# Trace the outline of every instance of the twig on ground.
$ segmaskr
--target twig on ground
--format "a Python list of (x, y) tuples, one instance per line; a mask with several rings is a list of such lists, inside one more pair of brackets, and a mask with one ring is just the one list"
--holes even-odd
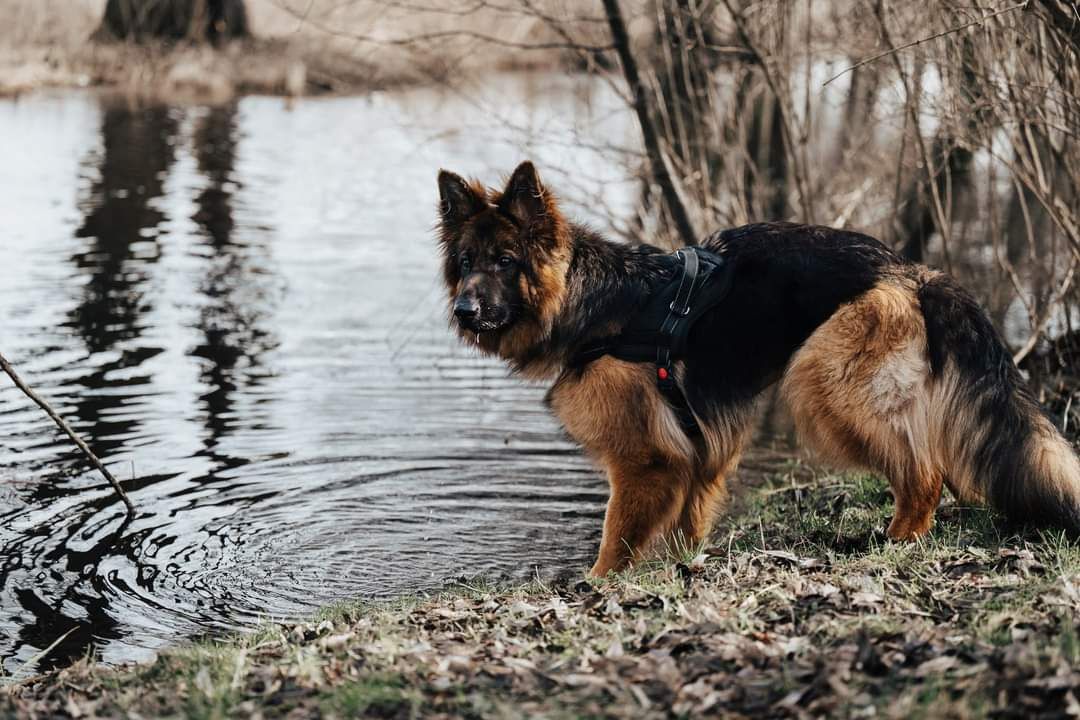
[(8, 360), (0, 353), (0, 367), (12, 380), (17, 387), (49, 416), (60, 429), (64, 431), (111, 485), (126, 507), (128, 514), (134, 514), (134, 506), (119, 483), (87, 445), (63, 419), (53, 409), (50, 405), (26, 384), (16, 372)]

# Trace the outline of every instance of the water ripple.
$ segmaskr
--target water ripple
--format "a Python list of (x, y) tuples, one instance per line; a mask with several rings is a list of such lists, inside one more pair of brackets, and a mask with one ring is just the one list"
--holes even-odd
[[(249, 98), (223, 107), (138, 107), (89, 94), (40, 95), (0, 103), (0, 144), (9, 169), (0, 179), (0, 209), (10, 222), (0, 241), (6, 262), (0, 268), (0, 348), (108, 462), (139, 508), (129, 521), (111, 491), (28, 400), (6, 384), (0, 390), (0, 663), (9, 672), (71, 630), (38, 664), (48, 670), (91, 652), (108, 662), (135, 660), (183, 636), (247, 626), (261, 617), (291, 617), (341, 597), (392, 595), (479, 574), (520, 578), (583, 570), (597, 543), (606, 487), (541, 407), (542, 389), (509, 376), (504, 367), (460, 346), (447, 328), (431, 229), (435, 169), (443, 165), (490, 177), (517, 162), (521, 138), (471, 102), (426, 91), (406, 91), (373, 104), (364, 99), (309, 100), (290, 108), (275, 99)], [(608, 159), (572, 148), (572, 138), (592, 132), (610, 140), (627, 128), (607, 112), (614, 102), (600, 82), (493, 80), (492, 95), (517, 110), (514, 126), (543, 128), (529, 149), (540, 162), (587, 168), (591, 177), (618, 181), (620, 169)], [(620, 183), (609, 182), (608, 207), (628, 203)], [(432, 133), (450, 117), (477, 132)]]

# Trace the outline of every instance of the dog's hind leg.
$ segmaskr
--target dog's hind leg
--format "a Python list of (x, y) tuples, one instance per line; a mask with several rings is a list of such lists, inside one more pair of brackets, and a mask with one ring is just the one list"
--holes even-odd
[(790, 363), (782, 385), (803, 440), (837, 465), (879, 471), (889, 479), (897, 509), (887, 533), (895, 539), (912, 539), (928, 532), (941, 495), (944, 475), (934, 460), (929, 425), (931, 408), (930, 377), (925, 326), (914, 290), (903, 278), (891, 278), (840, 309), (812, 334)]
[(943, 487), (943, 476), (940, 472), (915, 470), (908, 473), (891, 475), (890, 484), (895, 500), (895, 513), (886, 533), (895, 540), (910, 540), (924, 535), (931, 527), (935, 511), (939, 503)]
[(590, 572), (591, 576), (601, 577), (613, 570), (620, 570), (643, 555), (655, 539), (673, 526), (686, 499), (689, 479), (687, 471), (672, 464), (657, 460), (647, 464), (610, 459), (607, 464), (611, 493), (607, 507), (599, 556)]

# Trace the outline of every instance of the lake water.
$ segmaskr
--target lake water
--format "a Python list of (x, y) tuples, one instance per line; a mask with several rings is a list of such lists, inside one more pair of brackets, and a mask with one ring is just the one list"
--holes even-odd
[(347, 99), (246, 98), (220, 108), (137, 106), (89, 93), (42, 94), (0, 103), (0, 251), (0, 351), (69, 420), (124, 483), (139, 511), (129, 523), (112, 492), (43, 414), (0, 375), (0, 661), (9, 675), (63, 636), (37, 663), (37, 670), (60, 666), (91, 651), (107, 663), (142, 659), (185, 636), (250, 626), (261, 618), (291, 618), (342, 598), (393, 595), (478, 575), (515, 578), (579, 573), (589, 564), (599, 538), (606, 484), (562, 435), (540, 403), (543, 389), (509, 377), (504, 367), (459, 345), (446, 327), (432, 228), (439, 166), (494, 182), (528, 156), (566, 197), (587, 199), (571, 212), (602, 227), (607, 216), (627, 217), (636, 191), (619, 150), (636, 139), (629, 115), (601, 80), (515, 75), (466, 92), (408, 90)]

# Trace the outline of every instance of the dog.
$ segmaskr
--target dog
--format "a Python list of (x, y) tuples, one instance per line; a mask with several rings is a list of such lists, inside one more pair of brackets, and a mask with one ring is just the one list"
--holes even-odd
[[(598, 557), (590, 572), (594, 577), (620, 570), (642, 557), (657, 538), (679, 536), (693, 544), (706, 540), (726, 498), (726, 479), (734, 472), (749, 435), (756, 397), (777, 381), (791, 409), (801, 440), (834, 465), (878, 472), (889, 479), (896, 510), (886, 532), (894, 540), (910, 540), (928, 533), (944, 487), (963, 502), (988, 503), (1012, 520), (1080, 531), (1080, 461), (1029, 392), (1005, 345), (977, 301), (947, 275), (907, 261), (871, 237), (852, 231), (785, 223), (756, 224), (713, 233), (693, 249), (729, 268), (723, 298), (690, 326), (684, 351), (666, 367), (604, 354), (580, 362), (588, 347), (625, 330), (661, 283), (675, 282), (671, 255), (651, 246), (612, 242), (591, 229), (567, 220), (529, 161), (518, 166), (501, 192), (444, 170), (439, 173), (438, 241), (452, 324), (464, 341), (504, 360), (523, 377), (553, 381), (545, 401), (571, 437), (605, 470), (611, 487)], [(684, 397), (686, 423), (672, 397)], [(664, 393), (657, 372), (677, 393)]]

